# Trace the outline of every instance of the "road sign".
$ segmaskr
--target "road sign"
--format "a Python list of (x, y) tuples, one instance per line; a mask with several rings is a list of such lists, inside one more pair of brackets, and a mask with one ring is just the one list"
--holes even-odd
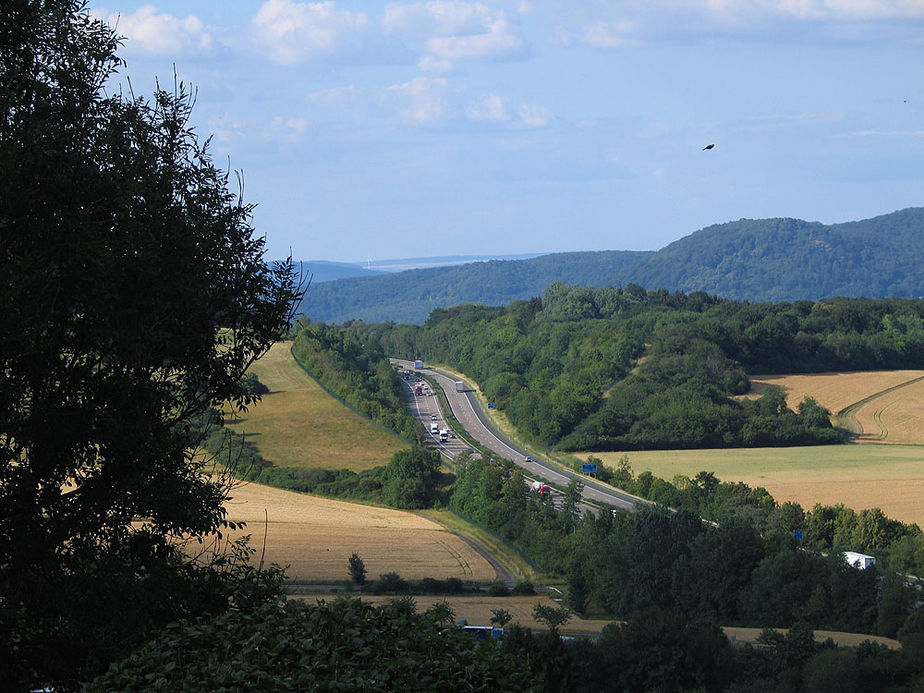
[(597, 473), (597, 464), (582, 464), (582, 473), (587, 474), (593, 474)]
[(489, 402), (488, 404), (488, 408), (490, 409), (494, 409), (494, 404), (493, 402)]
[(795, 539), (801, 541), (803, 538), (803, 534), (802, 530), (794, 530), (793, 534)]

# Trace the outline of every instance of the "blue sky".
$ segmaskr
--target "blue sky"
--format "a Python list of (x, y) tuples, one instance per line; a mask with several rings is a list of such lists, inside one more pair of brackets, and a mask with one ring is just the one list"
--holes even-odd
[(193, 120), (200, 135), (212, 135), (212, 152), (218, 165), (243, 172), (245, 201), (257, 203), (254, 226), (267, 240), (268, 257), (346, 261), (457, 254), (503, 254), (584, 250), (657, 249), (704, 226), (742, 218), (793, 217), (829, 223), (865, 218), (924, 203), (924, 0), (549, 0), (403, 3), (277, 0), (234, 2), (98, 0), (89, 6), (127, 38), (121, 53), (136, 94), (173, 81), (173, 72), (199, 91)]

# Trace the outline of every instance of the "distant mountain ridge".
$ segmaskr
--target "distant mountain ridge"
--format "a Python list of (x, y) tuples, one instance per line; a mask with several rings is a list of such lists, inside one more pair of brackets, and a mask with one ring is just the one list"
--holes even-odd
[(811, 300), (835, 296), (908, 298), (924, 296), (924, 208), (909, 208), (869, 219), (832, 225), (787, 218), (737, 221), (710, 226), (690, 234), (658, 251), (606, 251), (559, 253), (522, 260), (492, 261), (341, 279), (311, 285), (298, 311), (316, 321), (339, 323), (354, 319), (376, 322), (422, 323), (433, 309), (469, 302), (503, 306), (513, 300), (541, 296), (554, 281), (585, 286), (622, 286), (632, 282), (650, 289), (697, 291), (753, 302)]

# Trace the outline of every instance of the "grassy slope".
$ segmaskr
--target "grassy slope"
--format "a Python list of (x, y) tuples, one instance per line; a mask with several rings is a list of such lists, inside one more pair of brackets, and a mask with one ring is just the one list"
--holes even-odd
[(332, 398), (296, 364), (289, 351), (290, 342), (281, 342), (273, 346), (250, 370), (272, 391), (239, 419), (228, 424), (233, 430), (245, 433), (264, 458), (279, 467), (312, 467), (358, 471), (387, 464), (394, 452), (409, 447), (400, 438), (381, 429)]

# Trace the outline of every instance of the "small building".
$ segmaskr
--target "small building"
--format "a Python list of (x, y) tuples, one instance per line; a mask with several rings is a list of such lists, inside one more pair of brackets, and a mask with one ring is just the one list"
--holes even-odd
[(866, 569), (876, 565), (876, 557), (871, 556), (855, 552), (843, 552), (842, 556), (849, 566), (850, 565), (859, 569)]

